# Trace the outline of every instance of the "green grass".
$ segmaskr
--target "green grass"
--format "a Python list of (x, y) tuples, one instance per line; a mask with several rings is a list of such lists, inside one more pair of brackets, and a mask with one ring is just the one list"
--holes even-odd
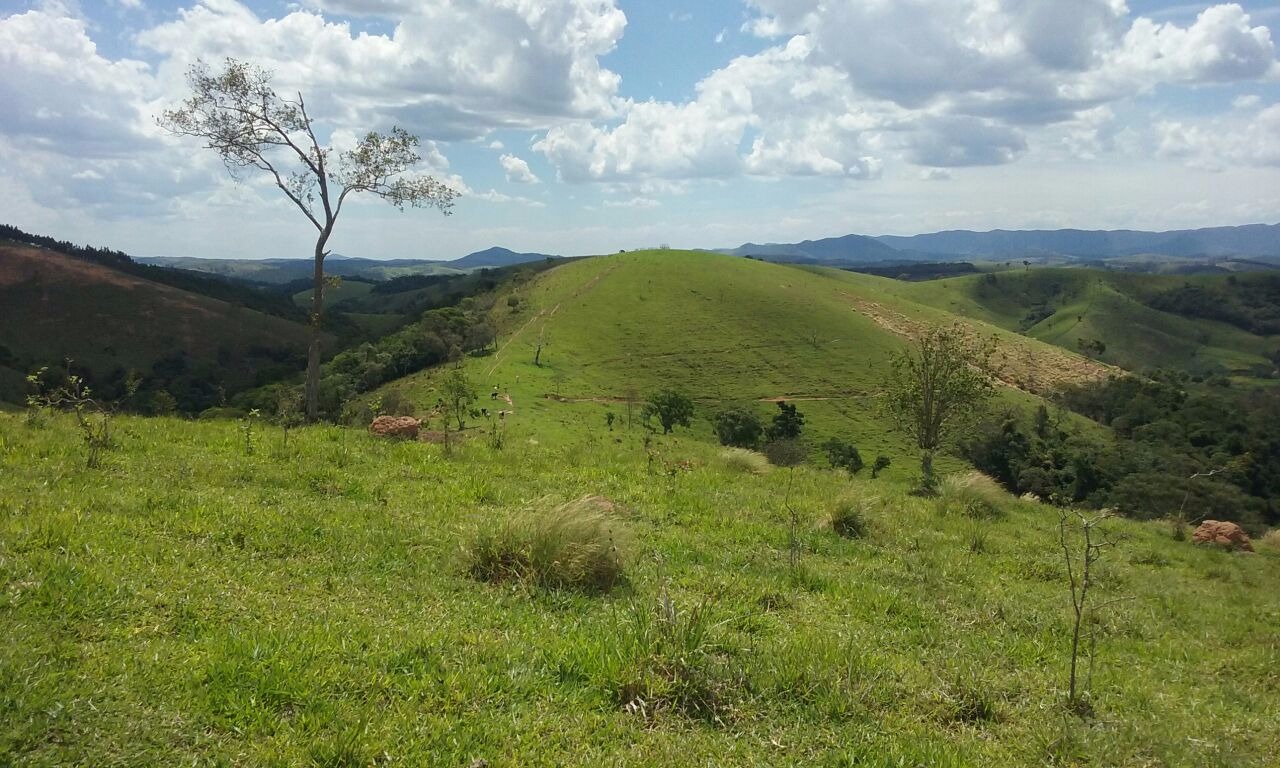
[[(468, 765), (479, 757), (494, 765), (932, 765), (1263, 766), (1277, 764), (1280, 554), (1234, 555), (1172, 541), (1166, 525), (1112, 522), (1121, 543), (1103, 559), (1094, 587), (1098, 602), (1117, 600), (1101, 614), (1090, 720), (1080, 721), (1064, 710), (1070, 607), (1053, 511), (1021, 502), (984, 524), (982, 547), (972, 547), (973, 519), (940, 515), (900, 484), (802, 467), (758, 476), (723, 471), (715, 447), (676, 435), (649, 446), (678, 467), (673, 474), (651, 466), (639, 431), (586, 430), (572, 440), (513, 438), (502, 452), (473, 437), (446, 459), (438, 445), (379, 441), (358, 429), (257, 430), (251, 455), (236, 423), (120, 418), (102, 470), (87, 471), (73, 424), (63, 416), (30, 428), (19, 415), (0, 418), (0, 765)], [(533, 506), (571, 501), (589, 493), (609, 499), (630, 535), (625, 586), (600, 597), (509, 582), (491, 585), (470, 578), (462, 551), (470, 532)], [(850, 541), (823, 528), (831, 500), (848, 493), (881, 499), (867, 510), (867, 535)], [(800, 570), (788, 568), (787, 490), (802, 518)]]
[[(1256, 366), (1269, 367), (1268, 357), (1280, 348), (1280, 338), (1259, 336), (1225, 323), (1176, 315), (1151, 308), (1143, 302), (1154, 294), (1186, 284), (1211, 284), (1224, 278), (1117, 273), (1085, 269), (1050, 268), (1026, 271), (1018, 270), (917, 283), (907, 283), (864, 276), (849, 278), (888, 294), (1015, 331), (1024, 331), (1029, 337), (1075, 351), (1081, 341), (1102, 340), (1107, 348), (1098, 359), (1138, 373), (1162, 367), (1206, 374), (1246, 373)], [(1053, 313), (1026, 328), (1028, 312), (1040, 305), (1047, 305)]]
[[(832, 436), (851, 440), (864, 456), (887, 455), (895, 459), (887, 474), (901, 479), (919, 471), (915, 448), (890, 428), (876, 406), (890, 357), (905, 348), (906, 338), (864, 310), (871, 302), (907, 319), (909, 327), (951, 323), (955, 316), (878, 291), (879, 282), (862, 285), (857, 276), (835, 270), (812, 270), (705, 253), (653, 251), (586, 259), (555, 267), (513, 290), (519, 301), (514, 309), (500, 296), (491, 315), (500, 332), (497, 353), (467, 360), (465, 366), (482, 393), (481, 406), (513, 410), (510, 427), (524, 438), (562, 442), (586, 431), (606, 431), (606, 414), (613, 411), (619, 425), (627, 424), (627, 398), (635, 398), (630, 419), (635, 429), (645, 395), (672, 386), (693, 398), (698, 411), (690, 428), (676, 431), (703, 441), (715, 440), (709, 419), (721, 408), (746, 404), (767, 423), (778, 410), (771, 399), (792, 399), (806, 418), (805, 434), (812, 450)], [(976, 335), (998, 334), (1019, 380), (1039, 391), (1048, 391), (1047, 378), (1089, 361), (994, 326), (972, 323)], [(425, 371), (390, 384), (425, 411), (438, 400), (437, 371)], [(1025, 392), (1004, 388), (1001, 402), (1028, 407), (1040, 401)], [(511, 405), (485, 398), (495, 386), (513, 399)], [(961, 470), (962, 464), (943, 457), (942, 470)], [(540, 339), (543, 345), (539, 366), (533, 363)], [(1055, 354), (1065, 362), (1040, 362)]]

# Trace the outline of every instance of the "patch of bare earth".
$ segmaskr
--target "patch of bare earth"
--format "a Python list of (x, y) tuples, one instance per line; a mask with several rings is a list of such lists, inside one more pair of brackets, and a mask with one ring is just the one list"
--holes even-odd
[[(1037, 395), (1045, 396), (1060, 390), (1065, 386), (1086, 384), (1123, 374), (1122, 370), (1049, 345), (1034, 345), (1029, 341), (1021, 343), (1000, 337), (992, 361), (994, 365), (994, 378), (1004, 385)], [(909, 317), (875, 302), (849, 294), (843, 294), (859, 313), (869, 318), (882, 328), (907, 339), (916, 340), (935, 326), (929, 323)], [(957, 326), (973, 340), (983, 340), (990, 336), (964, 321), (957, 321)]]

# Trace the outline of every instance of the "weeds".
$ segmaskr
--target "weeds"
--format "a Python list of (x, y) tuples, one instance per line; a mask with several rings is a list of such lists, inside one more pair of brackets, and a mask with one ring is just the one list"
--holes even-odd
[(495, 583), (518, 582), (548, 589), (568, 589), (591, 593), (607, 592), (624, 580), (617, 524), (608, 511), (612, 505), (598, 496), (585, 496), (545, 512), (524, 514), (509, 520), (495, 528), (477, 530), (464, 550), (468, 573), (475, 579)]
[[(73, 414), (87, 453), (86, 462), (88, 468), (93, 469), (100, 467), (102, 453), (115, 446), (111, 431), (114, 409), (100, 403), (92, 397), (92, 391), (83, 378), (71, 372), (71, 360), (67, 358), (64, 382), (51, 389), (45, 387), (44, 380), (49, 368), (43, 367), (25, 378), (35, 391), (27, 397), (28, 413), (28, 424), (37, 425), (43, 418), (31, 416), (33, 412), (42, 414), (54, 411), (68, 411)], [(131, 377), (127, 383), (127, 398), (135, 394), (139, 383), (138, 379)]]

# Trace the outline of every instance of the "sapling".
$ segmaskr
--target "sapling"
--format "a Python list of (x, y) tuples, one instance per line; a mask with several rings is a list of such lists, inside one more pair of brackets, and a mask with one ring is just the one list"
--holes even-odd
[[(1082, 697), (1091, 684), (1093, 662), (1096, 649), (1096, 631), (1091, 633), (1088, 653), (1089, 669), (1084, 685), (1080, 684), (1078, 672), (1081, 653), (1081, 633), (1086, 619), (1093, 621), (1099, 609), (1114, 601), (1095, 607), (1089, 603), (1093, 586), (1095, 567), (1106, 551), (1116, 544), (1101, 525), (1113, 514), (1107, 509), (1089, 516), (1075, 509), (1059, 509), (1059, 539), (1065, 560), (1073, 610), (1071, 654), (1068, 703), (1075, 712), (1087, 714), (1089, 707)], [(1073, 537), (1073, 529), (1079, 532)]]

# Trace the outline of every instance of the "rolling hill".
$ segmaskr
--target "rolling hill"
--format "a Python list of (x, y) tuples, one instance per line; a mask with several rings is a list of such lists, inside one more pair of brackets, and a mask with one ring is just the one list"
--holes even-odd
[[(842, 271), (827, 272), (706, 253), (655, 250), (594, 258), (552, 268), (515, 292), (516, 309), (499, 300), (493, 319), (501, 331), (497, 353), (470, 361), (467, 367), (484, 392), (510, 393), (517, 420), (530, 435), (604, 422), (607, 410), (625, 416), (626, 403), (661, 387), (675, 387), (694, 397), (703, 410), (693, 431), (706, 440), (712, 436), (704, 418), (723, 405), (747, 403), (769, 418), (777, 400), (795, 400), (809, 419), (808, 434), (817, 440), (834, 435), (853, 436), (864, 449), (908, 457), (915, 452), (888, 431), (874, 404), (888, 359), (924, 327), (952, 322), (955, 316), (846, 280)], [(1066, 382), (1101, 379), (1115, 369), (982, 322), (969, 322), (972, 334), (999, 336), (1009, 399), (1026, 403)], [(433, 373), (427, 372), (387, 385), (420, 404), (436, 402)], [(540, 366), (532, 362), (541, 342)]]
[(1198, 376), (1221, 375), (1270, 378), (1280, 351), (1280, 324), (1275, 318), (1280, 281), (1273, 274), (1174, 277), (1079, 269), (1018, 270), (911, 284), (846, 273), (840, 278), (864, 287), (996, 325), (1073, 351), (1101, 342), (1092, 354), (1102, 361), (1136, 372), (1169, 367)]
[(40, 365), (58, 365), (69, 356), (102, 387), (131, 370), (178, 379), (195, 373), (230, 390), (252, 385), (274, 370), (294, 370), (305, 354), (309, 329), (299, 323), (123, 273), (112, 268), (42, 248), (0, 244), (0, 340), (2, 363), (10, 372), (0, 380), (9, 382), (3, 399), (20, 400), (26, 388), (14, 389), (14, 372), (24, 373)]

